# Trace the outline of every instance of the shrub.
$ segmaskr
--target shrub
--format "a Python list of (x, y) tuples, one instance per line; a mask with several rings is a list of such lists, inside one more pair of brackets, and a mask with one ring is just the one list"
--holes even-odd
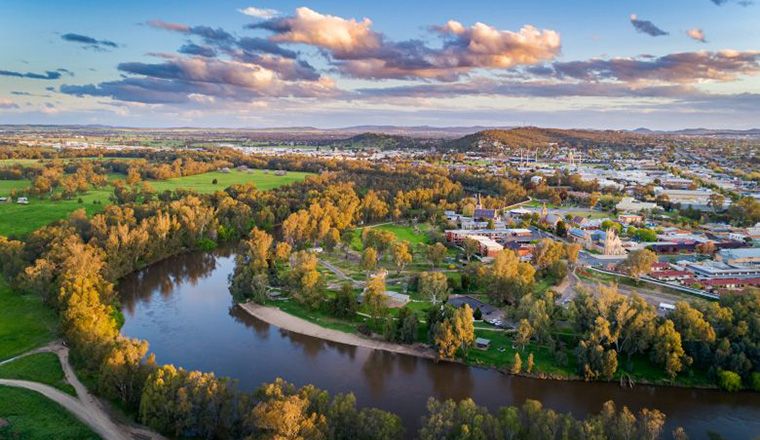
[(753, 372), (750, 377), (750, 383), (751, 389), (755, 391), (760, 392), (760, 372)]
[(736, 373), (732, 371), (725, 370), (719, 372), (718, 377), (718, 383), (721, 388), (732, 393), (741, 389), (741, 377)]
[(476, 320), (482, 320), (482, 311), (479, 309), (481, 308), (476, 308), (475, 313), (474, 311), (473, 318)]

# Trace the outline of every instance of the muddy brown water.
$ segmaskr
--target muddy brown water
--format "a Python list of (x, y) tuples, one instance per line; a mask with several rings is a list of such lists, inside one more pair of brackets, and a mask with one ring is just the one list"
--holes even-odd
[(417, 431), (428, 397), (461, 399), (471, 397), (479, 404), (494, 408), (506, 405), (519, 405), (527, 399), (538, 399), (546, 407), (580, 416), (599, 411), (606, 400), (614, 400), (619, 407), (625, 405), (635, 412), (643, 407), (656, 408), (667, 414), (666, 439), (676, 426), (684, 426), (692, 439), (709, 438), (711, 432), (728, 439), (748, 439), (760, 436), (760, 394), (745, 392), (739, 393), (637, 385), (633, 390), (625, 390), (614, 384), (540, 380), (504, 375), (494, 370), (470, 367), (449, 363), (436, 363), (425, 359), (339, 344), (286, 331), (249, 316), (234, 305), (227, 287), (227, 278), (235, 263), (227, 250), (212, 253), (197, 253), (181, 255), (151, 266), (124, 279), (119, 286), (125, 319), (123, 334), (147, 340), (159, 363), (169, 363), (189, 369), (197, 369), (236, 379), (241, 389), (250, 390), (280, 377), (299, 386), (310, 383), (333, 393), (354, 392), (359, 405), (376, 407), (392, 411), (402, 416), (409, 435)]

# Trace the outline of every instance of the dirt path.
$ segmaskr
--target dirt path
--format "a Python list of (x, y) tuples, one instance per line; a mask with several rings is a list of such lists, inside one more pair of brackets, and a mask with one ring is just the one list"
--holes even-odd
[(435, 358), (435, 353), (427, 347), (419, 345), (402, 345), (371, 339), (340, 331), (326, 328), (289, 314), (273, 307), (264, 306), (252, 303), (239, 304), (246, 312), (257, 318), (270, 324), (292, 332), (343, 344), (362, 347), (427, 358)]
[(55, 342), (46, 346), (35, 349), (10, 359), (0, 362), (0, 365), (6, 364), (23, 357), (38, 353), (48, 352), (55, 353), (58, 357), (66, 380), (75, 389), (77, 396), (76, 398), (48, 385), (29, 381), (5, 379), (0, 379), (0, 385), (22, 388), (37, 392), (54, 401), (62, 406), (103, 438), (119, 440), (140, 439), (148, 440), (152, 439), (164, 440), (164, 437), (142, 426), (121, 424), (113, 420), (109, 411), (98, 398), (90, 393), (77, 377), (69, 361), (69, 349), (59, 342)]

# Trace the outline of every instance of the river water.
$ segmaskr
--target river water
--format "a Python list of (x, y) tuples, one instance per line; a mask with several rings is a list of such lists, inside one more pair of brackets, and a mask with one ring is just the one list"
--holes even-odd
[(708, 438), (708, 432), (716, 433), (727, 439), (748, 439), (760, 436), (760, 393), (736, 393), (663, 387), (637, 386), (632, 390), (625, 390), (614, 384), (553, 381), (513, 377), (493, 370), (469, 367), (334, 343), (286, 331), (249, 316), (234, 305), (227, 287), (227, 278), (235, 263), (229, 252), (219, 252), (185, 254), (151, 266), (124, 279), (119, 286), (125, 319), (122, 334), (147, 340), (159, 364), (169, 363), (189, 369), (197, 369), (235, 378), (242, 389), (249, 390), (280, 377), (299, 386), (310, 383), (331, 393), (354, 392), (359, 405), (377, 407), (395, 412), (402, 417), (409, 433), (416, 431), (428, 397), (462, 399), (470, 396), (479, 404), (494, 408), (506, 405), (519, 405), (527, 398), (539, 400), (546, 407), (580, 416), (599, 411), (605, 401), (612, 400), (636, 412), (643, 407), (656, 408), (667, 414), (666, 439), (675, 426), (684, 426), (692, 439)]

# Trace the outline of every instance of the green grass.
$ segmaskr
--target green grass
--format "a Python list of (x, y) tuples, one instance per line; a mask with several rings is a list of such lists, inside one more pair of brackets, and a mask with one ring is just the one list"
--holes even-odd
[[(395, 224), (382, 224), (384, 225), (372, 226), (368, 226), (368, 228), (373, 228), (392, 232), (398, 240), (410, 242), (408, 243), (413, 246), (420, 243), (429, 243), (429, 238), (426, 233), (430, 228), (430, 226), (424, 224), (417, 227), (419, 232), (415, 231), (415, 227)], [(362, 233), (363, 229), (356, 229), (351, 243), (351, 248), (358, 251), (363, 250), (362, 239)]]
[(290, 299), (278, 301), (272, 301), (268, 304), (276, 307), (294, 316), (298, 317), (326, 328), (341, 331), (348, 333), (357, 333), (357, 326), (364, 321), (358, 316), (353, 320), (342, 319), (333, 317), (326, 312), (320, 309), (314, 310), (300, 304), (297, 301)]
[(32, 391), (0, 386), (0, 416), (8, 425), (0, 429), (0, 438), (7, 439), (13, 439), (44, 440), (48, 439), (65, 440), (69, 439), (74, 440), (98, 439), (98, 436), (59, 405), (39, 394)]
[[(102, 210), (109, 202), (113, 189), (109, 187), (98, 189), (92, 189), (88, 192), (72, 199), (55, 201), (30, 197), (28, 206), (15, 203), (0, 203), (0, 234), (8, 236), (24, 236), (41, 227), (58, 220), (65, 218), (74, 211), (81, 208), (85, 209), (88, 215), (92, 215)], [(81, 198), (82, 204), (77, 200)], [(94, 204), (96, 200), (100, 204)]]
[(53, 310), (44, 305), (38, 296), (30, 295), (21, 295), (12, 291), (5, 282), (0, 280), (0, 360), (12, 357), (49, 342), (56, 337), (57, 319)]
[[(532, 374), (541, 374), (554, 377), (575, 377), (576, 366), (575, 357), (571, 350), (566, 351), (568, 361), (566, 365), (559, 365), (555, 360), (554, 356), (547, 347), (534, 344), (529, 344), (522, 350), (513, 349), (511, 336), (505, 332), (475, 329), (476, 336), (491, 340), (490, 346), (486, 351), (474, 348), (469, 350), (465, 359), (469, 363), (475, 365), (489, 366), (509, 370), (513, 364), (515, 353), (519, 351), (524, 370), (527, 366), (527, 360), (530, 354), (534, 354), (534, 366)], [(499, 351), (500, 347), (504, 351)]]
[[(283, 176), (276, 176), (272, 170), (265, 174), (263, 170), (256, 169), (248, 171), (231, 170), (229, 173), (217, 172), (211, 172), (202, 174), (171, 179), (164, 181), (151, 181), (150, 183), (157, 191), (161, 192), (167, 190), (175, 190), (179, 188), (186, 188), (191, 189), (200, 193), (211, 193), (222, 190), (234, 184), (252, 183), (260, 190), (268, 190), (292, 183), (301, 181), (311, 174), (303, 172), (288, 172)], [(217, 184), (212, 183), (214, 179), (217, 179)]]
[(72, 386), (66, 382), (60, 362), (57, 355), (53, 353), (46, 352), (44, 353), (39, 353), (23, 357), (4, 365), (0, 365), (0, 378), (24, 380), (47, 384), (67, 393), (76, 396), (76, 392)]
[(25, 189), (29, 187), (31, 183), (28, 179), (21, 179), (19, 180), (0, 180), (0, 196), (8, 196), (13, 189), (21, 190)]

